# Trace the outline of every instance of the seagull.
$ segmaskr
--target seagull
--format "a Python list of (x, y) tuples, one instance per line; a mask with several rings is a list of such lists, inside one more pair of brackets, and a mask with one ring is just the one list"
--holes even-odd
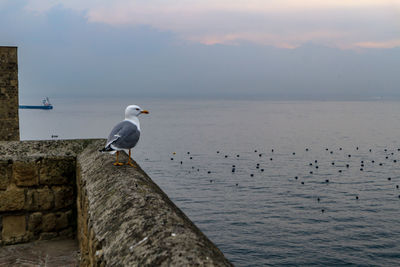
[(108, 137), (107, 142), (104, 148), (99, 152), (107, 152), (112, 154), (116, 153), (116, 162), (113, 164), (116, 166), (121, 166), (125, 164), (118, 161), (119, 151), (124, 150), (124, 151), (129, 150), (129, 159), (126, 165), (135, 166), (131, 161), (131, 149), (136, 146), (140, 136), (140, 125), (138, 117), (141, 114), (149, 114), (149, 112), (140, 108), (139, 106), (135, 105), (129, 105), (125, 111), (125, 120), (117, 124), (111, 131)]

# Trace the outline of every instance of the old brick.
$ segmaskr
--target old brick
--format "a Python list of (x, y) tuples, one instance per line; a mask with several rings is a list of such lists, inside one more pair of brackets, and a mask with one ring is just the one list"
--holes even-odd
[(18, 161), (13, 163), (13, 177), (15, 181), (15, 183), (19, 186), (27, 186), (38, 185), (39, 178), (37, 164), (34, 162), (26, 162)]
[(50, 232), (54, 230), (56, 226), (56, 215), (54, 213), (50, 213), (45, 215), (42, 217), (42, 230), (45, 232)]
[(70, 206), (71, 205), (74, 203), (74, 197), (73, 188), (70, 186), (53, 186), (52, 189), (54, 193), (55, 205), (55, 209), (59, 209)]
[(7, 161), (0, 161), (0, 190), (5, 190), (9, 184), (12, 174), (12, 165)]
[(25, 197), (24, 193), (24, 189), (17, 188), (15, 185), (11, 184), (5, 191), (0, 191), (0, 212), (3, 211), (11, 211), (22, 210), (24, 207)]
[(31, 233), (32, 232), (36, 234), (39, 233), (42, 229), (42, 213), (40, 212), (35, 212), (30, 215), (28, 221), (28, 229)]
[(3, 226), (2, 233), (3, 240), (6, 244), (10, 244), (19, 242), (26, 241), (27, 237), (26, 226), (26, 219), (24, 215), (19, 215), (21, 216), (4, 216), (2, 222)]
[(75, 161), (71, 158), (51, 158), (47, 159), (44, 159), (41, 164), (40, 173), (40, 184), (50, 185), (54, 185), (71, 184), (74, 182), (75, 172)]
[(54, 197), (53, 193), (49, 188), (45, 187), (46, 188), (38, 189), (30, 189), (27, 194), (26, 209), (31, 210), (38, 210), (42, 211), (51, 209), (53, 207)]

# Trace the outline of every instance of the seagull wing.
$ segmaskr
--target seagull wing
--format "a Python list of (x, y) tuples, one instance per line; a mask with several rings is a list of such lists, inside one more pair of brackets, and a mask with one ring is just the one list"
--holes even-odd
[(128, 121), (122, 121), (113, 128), (107, 140), (107, 143), (103, 151), (108, 151), (108, 152), (117, 150), (130, 149), (136, 145), (138, 141), (140, 136), (140, 132), (136, 125)]

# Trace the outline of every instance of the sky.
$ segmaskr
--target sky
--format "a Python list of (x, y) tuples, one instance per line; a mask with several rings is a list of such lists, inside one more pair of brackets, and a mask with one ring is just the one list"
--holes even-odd
[(19, 66), (19, 84), (21, 97), (135, 96), (140, 97), (175, 98), (198, 97), (215, 98), (318, 99), (389, 99), (400, 98), (400, 0), (190, 0), (67, 0), (0, 0), (0, 45), (18, 46)]

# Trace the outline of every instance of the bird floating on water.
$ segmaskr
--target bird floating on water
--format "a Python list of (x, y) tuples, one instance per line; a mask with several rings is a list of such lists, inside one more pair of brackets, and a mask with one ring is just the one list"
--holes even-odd
[[(140, 134), (140, 125), (138, 117), (141, 114), (148, 114), (149, 112), (140, 108), (139, 106), (135, 105), (129, 105), (125, 111), (125, 120), (117, 124), (111, 131), (108, 137), (106, 145), (100, 152), (108, 152), (112, 154), (116, 153), (116, 162), (113, 164), (116, 166), (121, 166), (125, 164), (118, 161), (118, 157), (121, 150), (127, 152), (129, 157), (128, 161), (125, 165), (135, 166), (131, 161), (131, 149), (136, 146), (139, 140)], [(173, 160), (173, 158), (170, 159)]]

